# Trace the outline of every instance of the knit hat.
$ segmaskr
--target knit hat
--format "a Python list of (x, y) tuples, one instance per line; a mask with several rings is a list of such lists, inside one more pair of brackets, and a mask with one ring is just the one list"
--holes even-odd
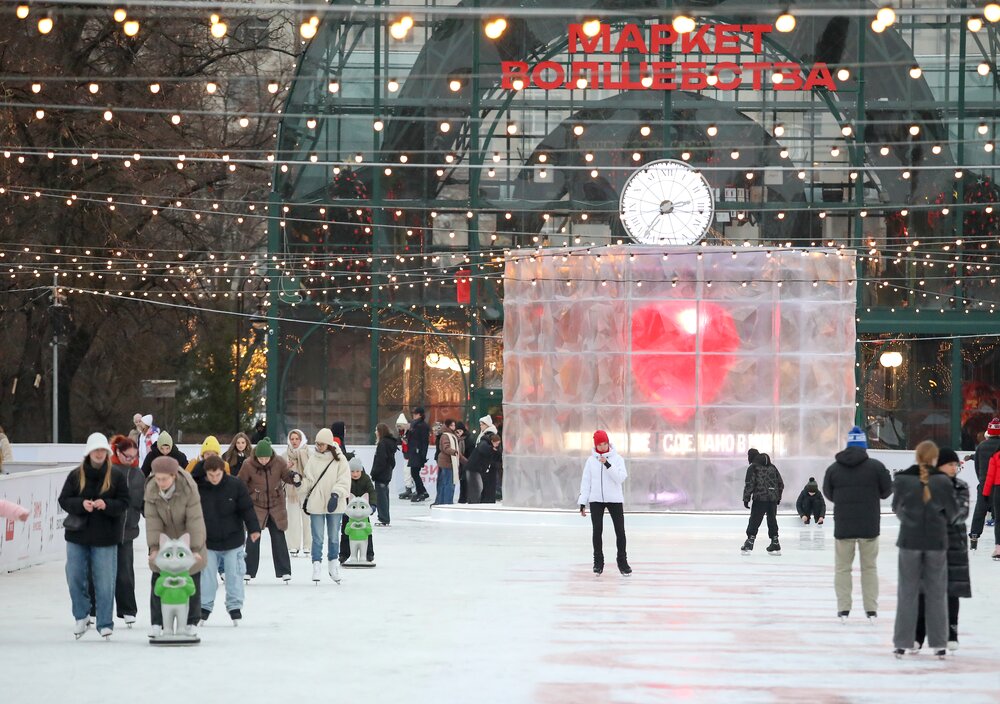
[(1000, 436), (1000, 417), (994, 417), (987, 426), (986, 433), (987, 436)]
[(221, 444), (215, 436), (209, 435), (204, 441), (201, 447), (200, 455), (204, 456), (206, 452), (214, 452), (221, 455)]
[(107, 437), (104, 434), (97, 432), (89, 434), (84, 452), (85, 456), (96, 450), (107, 450), (110, 454), (111, 450)]
[(263, 437), (257, 444), (254, 449), (255, 456), (259, 458), (268, 458), (273, 456), (274, 454), (270, 439), (267, 437)]
[(154, 459), (152, 463), (152, 472), (155, 473), (177, 475), (180, 468), (176, 460), (168, 455), (162, 455)]
[(141, 420), (144, 425), (152, 427), (153, 423), (153, 418), (152, 414), (142, 415)]
[(493, 421), (491, 415), (485, 415), (479, 419), (479, 422), (488, 426), (493, 426)]
[(867, 448), (867, 442), (865, 433), (857, 426), (853, 426), (847, 436), (847, 440), (846, 447), (854, 447)]
[(323, 444), (329, 446), (334, 444), (335, 440), (332, 431), (328, 428), (321, 428), (318, 432), (315, 438), (315, 444)]
[(362, 461), (355, 455), (349, 462), (350, 471), (355, 472), (364, 472), (365, 469)]
[(173, 442), (172, 438), (167, 431), (160, 431), (157, 441), (157, 446), (160, 447), (173, 448)]
[(953, 462), (961, 464), (960, 460), (957, 454), (953, 449), (945, 447), (940, 447), (938, 453), (938, 459), (936, 464), (937, 468)]
[(408, 423), (404, 413), (400, 413), (400, 414), (396, 420), (396, 426), (406, 426)]
[(814, 477), (810, 477), (808, 482), (805, 487), (805, 490), (810, 493), (818, 493), (819, 489), (818, 485)]
[(603, 443), (610, 443), (608, 435), (604, 430), (598, 430), (594, 433), (593, 437), (595, 449), (596, 450), (597, 446)]

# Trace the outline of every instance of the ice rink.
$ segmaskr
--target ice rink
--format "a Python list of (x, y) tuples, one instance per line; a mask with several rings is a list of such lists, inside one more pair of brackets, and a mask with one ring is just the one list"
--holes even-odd
[(242, 626), (233, 628), (219, 601), (195, 648), (155, 649), (147, 644), (149, 568), (136, 556), (139, 627), (129, 631), (119, 621), (110, 644), (91, 631), (75, 641), (62, 561), (0, 576), (0, 671), (7, 701), (70, 702), (180, 701), (291, 704), (298, 702), (651, 702), (748, 703), (939, 702), (947, 698), (963, 704), (994, 704), (1000, 700), (1000, 563), (991, 562), (992, 540), (984, 540), (971, 561), (974, 599), (961, 601), (960, 651), (942, 663), (925, 653), (896, 661), (890, 650), (896, 586), (895, 517), (884, 517), (880, 559), (881, 617), (874, 628), (864, 620), (858, 586), (850, 624), (838, 624), (833, 591), (833, 526), (801, 527), (793, 516), (780, 516), (782, 557), (765, 555), (766, 534), (750, 557), (740, 555), (746, 516), (626, 516), (633, 577), (625, 579), (614, 568), (613, 533), (608, 520), (605, 533), (607, 569), (599, 579), (591, 573), (590, 520), (566, 514), (549, 526), (431, 520), (428, 506), (394, 503), (392, 528), (375, 528), (376, 569), (345, 572), (342, 585), (310, 583), (308, 559), (294, 558), (291, 585), (276, 581), (265, 544), (260, 575), (248, 588)]

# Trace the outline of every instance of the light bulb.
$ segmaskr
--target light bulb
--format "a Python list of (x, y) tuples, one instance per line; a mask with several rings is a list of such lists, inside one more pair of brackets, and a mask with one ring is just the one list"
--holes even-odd
[(31, 87), (31, 91), (36, 94), (40, 92), (42, 88), (41, 84), (36, 82), (37, 83), (33, 83)]
[(156, 83), (153, 83), (149, 85), (149, 89), (151, 93), (156, 94), (160, 92), (160, 84)]
[(512, 122), (508, 122), (506, 127), (506, 131), (508, 135), (513, 135), (517, 133), (517, 127), (516, 123)]
[(335, 81), (330, 81), (328, 84), (328, 91), (331, 93), (337, 93), (339, 90), (339, 82)]
[(381, 132), (384, 128), (384, 122), (381, 120), (376, 120), (373, 124), (373, 129), (377, 132)]
[(113, 118), (113, 114), (111, 110), (107, 110), (103, 113), (103, 117), (105, 121), (111, 121)]
[(679, 34), (683, 35), (691, 32), (695, 30), (696, 26), (695, 20), (691, 17), (687, 15), (682, 14), (675, 17), (672, 22), (673, 29)]
[(910, 77), (914, 79), (919, 79), (922, 75), (922, 71), (921, 67), (915, 65), (910, 68), (909, 73)]
[(461, 90), (462, 84), (460, 80), (456, 79), (451, 79), (449, 82), (449, 89), (453, 92), (457, 92)]
[(990, 2), (983, 7), (983, 14), (986, 20), (992, 23), (1000, 22), (1000, 4)]
[(501, 38), (507, 27), (507, 21), (503, 18), (496, 18), (489, 21), (484, 25), (484, 32), (488, 38), (495, 40)]
[(575, 136), (582, 136), (585, 130), (584, 125), (578, 124), (573, 127), (573, 132)]
[(210, 29), (210, 32), (212, 36), (218, 39), (222, 39), (226, 36), (228, 29), (227, 24), (216, 17), (216, 21), (212, 22)]
[(845, 125), (841, 128), (841, 132), (844, 137), (848, 137), (852, 135), (853, 131), (852, 127), (849, 125)]
[(942, 149), (941, 145), (936, 144), (932, 146), (931, 150), (934, 155), (938, 155), (941, 153)]
[(93, 82), (88, 85), (88, 89), (91, 94), (95, 94), (99, 92), (99, 85)]
[(583, 22), (582, 25), (582, 30), (585, 36), (593, 38), (601, 32), (601, 22), (597, 19), (591, 19)]
[(775, 22), (775, 29), (779, 32), (785, 33), (793, 31), (796, 25), (796, 21), (793, 15), (786, 11), (777, 18)]
[(172, 115), (171, 120), (172, 124), (177, 125), (181, 124), (181, 117), (179, 114), (176, 114)]
[(398, 20), (399, 24), (407, 30), (412, 29), (414, 25), (414, 20), (412, 16), (408, 15), (404, 15)]
[(408, 33), (408, 29), (398, 22), (394, 22), (390, 24), (389, 29), (390, 36), (398, 40), (404, 39)]
[(645, 137), (650, 135), (651, 133), (651, 129), (648, 125), (644, 125), (640, 127), (640, 134)]
[(302, 38), (308, 40), (313, 38), (317, 33), (317, 25), (310, 21), (306, 21), (301, 24), (299, 30)]
[(395, 92), (399, 90), (399, 84), (397, 80), (393, 79), (389, 79), (387, 83), (387, 90), (390, 92)]
[(706, 132), (708, 136), (713, 137), (718, 134), (718, 129), (716, 125), (712, 124), (707, 127)]
[(985, 122), (981, 122), (977, 127), (977, 132), (981, 135), (985, 135), (988, 131), (988, 126)]
[(877, 19), (872, 21), (871, 26), (872, 31), (876, 33), (882, 33), (886, 28), (884, 24), (880, 22)]
[(267, 89), (269, 93), (274, 94), (278, 92), (279, 88), (279, 84), (275, 81), (270, 81), (267, 85)]
[(21, 20), (23, 20), (27, 18), (30, 12), (30, 7), (26, 4), (19, 4), (16, 9), (16, 17)]
[(239, 122), (240, 127), (245, 128), (249, 126), (250, 122), (249, 118), (245, 117), (240, 117)]
[(850, 71), (846, 68), (840, 68), (837, 72), (837, 77), (841, 82), (849, 80), (850, 76)]
[(44, 35), (47, 35), (53, 28), (54, 23), (51, 17), (46, 16), (39, 19), (37, 26), (39, 32)]
[(896, 14), (894, 10), (891, 6), (887, 5), (879, 9), (876, 14), (876, 20), (881, 23), (884, 27), (888, 27), (894, 24), (896, 20)]
[(210, 94), (214, 94), (217, 90), (217, 83), (209, 81), (206, 85), (206, 91)]
[(779, 123), (774, 126), (773, 133), (775, 137), (779, 137), (783, 136), (785, 132), (785, 128), (783, 124)]
[(986, 62), (980, 62), (977, 67), (977, 73), (981, 76), (987, 76), (990, 72), (990, 65)]
[(114, 11), (113, 16), (115, 21), (119, 23), (124, 22), (127, 16), (127, 11), (123, 8), (119, 8)]
[(909, 127), (909, 134), (913, 136), (915, 136), (919, 135), (920, 131), (920, 129), (919, 125), (914, 124)]
[(979, 31), (982, 29), (983, 23), (979, 17), (974, 16), (967, 19), (967, 27), (970, 31), (974, 33)]

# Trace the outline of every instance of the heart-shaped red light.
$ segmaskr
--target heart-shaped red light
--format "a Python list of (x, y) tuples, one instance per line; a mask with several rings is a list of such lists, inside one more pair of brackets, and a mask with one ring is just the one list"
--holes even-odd
[[(739, 348), (739, 337), (732, 317), (728, 311), (715, 303), (688, 301), (652, 302), (633, 311), (631, 319), (632, 353), (631, 357), (632, 373), (647, 402), (658, 404), (660, 414), (669, 421), (682, 422), (692, 418), (696, 406), (707, 405), (716, 399), (735, 360), (732, 354)], [(700, 355), (696, 339), (700, 336)]]

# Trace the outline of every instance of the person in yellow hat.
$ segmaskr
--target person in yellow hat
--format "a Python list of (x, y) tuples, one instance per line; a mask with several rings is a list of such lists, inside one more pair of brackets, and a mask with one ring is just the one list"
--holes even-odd
[[(218, 439), (214, 436), (210, 435), (203, 442), (201, 448), (199, 457), (189, 462), (185, 470), (192, 475), (192, 477), (199, 486), (206, 480), (206, 473), (204, 467), (204, 461), (207, 457), (212, 456), (221, 457), (221, 445)], [(228, 462), (224, 462), (224, 470), (226, 475), (231, 474), (231, 470)]]

